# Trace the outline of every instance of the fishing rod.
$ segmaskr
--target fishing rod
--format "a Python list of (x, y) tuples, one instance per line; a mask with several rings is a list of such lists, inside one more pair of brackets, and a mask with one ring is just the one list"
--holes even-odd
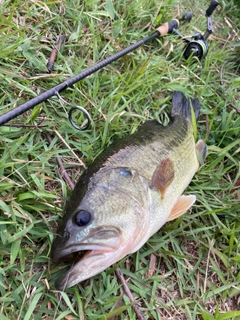
[[(217, 0), (212, 0), (210, 5), (206, 12), (207, 20), (207, 30), (204, 35), (198, 34), (193, 36), (193, 40), (183, 37), (177, 29), (179, 25), (179, 21), (190, 21), (193, 15), (189, 12), (184, 15), (181, 20), (175, 19), (165, 23), (156, 29), (156, 31), (150, 35), (111, 56), (82, 71), (78, 74), (68, 79), (54, 87), (33, 98), (21, 105), (16, 107), (15, 108), (0, 116), (0, 125), (2, 125), (13, 119), (43, 102), (56, 95), (60, 100), (65, 102), (61, 96), (60, 92), (80, 81), (104, 67), (138, 48), (144, 44), (154, 39), (164, 35), (174, 33), (177, 35), (187, 43), (183, 55), (185, 59), (194, 56), (200, 59), (206, 56), (208, 49), (207, 39), (212, 32), (213, 32), (211, 19), (210, 17), (217, 6), (219, 4)], [(69, 112), (69, 120), (73, 127), (79, 130), (84, 130), (88, 129), (91, 123), (91, 118), (87, 110), (79, 106), (73, 106)], [(87, 120), (87, 124), (83, 127), (76, 124), (71, 116), (75, 110), (81, 111), (85, 116)]]

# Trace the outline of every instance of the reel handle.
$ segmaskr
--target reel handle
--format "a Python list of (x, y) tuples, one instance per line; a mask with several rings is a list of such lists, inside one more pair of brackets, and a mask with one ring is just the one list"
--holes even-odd
[(190, 22), (192, 18), (192, 13), (190, 12), (186, 12), (182, 17), (180, 20), (180, 21), (187, 22), (185, 21)]
[(211, 16), (213, 12), (219, 4), (220, 3), (216, 0), (212, 0), (207, 10), (206, 11), (206, 17), (210, 17)]

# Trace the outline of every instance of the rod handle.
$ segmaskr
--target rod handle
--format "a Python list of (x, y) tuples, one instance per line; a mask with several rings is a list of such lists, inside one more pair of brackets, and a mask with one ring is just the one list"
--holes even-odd
[(206, 11), (206, 16), (209, 17), (211, 16), (213, 12), (219, 4), (220, 3), (216, 0), (212, 0), (207, 10)]
[(170, 21), (165, 23), (157, 28), (157, 30), (160, 34), (162, 36), (166, 34), (172, 33), (173, 31), (173, 29), (177, 29), (179, 25), (179, 20), (175, 19), (174, 19)]

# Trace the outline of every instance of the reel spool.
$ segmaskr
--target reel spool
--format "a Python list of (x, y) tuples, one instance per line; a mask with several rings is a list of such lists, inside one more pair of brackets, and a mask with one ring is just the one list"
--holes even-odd
[(200, 60), (204, 58), (206, 55), (208, 51), (208, 44), (201, 34), (198, 34), (193, 36), (193, 40), (190, 41), (185, 47), (183, 54), (184, 59), (188, 59), (191, 57), (196, 57)]

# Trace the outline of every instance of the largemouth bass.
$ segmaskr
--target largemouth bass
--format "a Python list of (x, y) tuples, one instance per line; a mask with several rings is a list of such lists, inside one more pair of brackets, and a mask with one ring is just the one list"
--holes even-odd
[(197, 99), (188, 100), (179, 92), (175, 92), (173, 96), (171, 113), (172, 123), (166, 127), (154, 120), (145, 122), (134, 134), (118, 140), (105, 150), (88, 168), (78, 181), (69, 202), (52, 247), (52, 261), (57, 262), (71, 259), (76, 260), (76, 253), (81, 253), (76, 263), (64, 274), (56, 280), (56, 288), (61, 291), (97, 274), (129, 254), (136, 252), (155, 233), (168, 221), (172, 220), (182, 215), (192, 206), (196, 199), (195, 195), (181, 195), (199, 168), (198, 156), (205, 159), (207, 151), (206, 145), (201, 139), (195, 144), (193, 133), (191, 104), (192, 105), (197, 119), (200, 111), (200, 106)]

